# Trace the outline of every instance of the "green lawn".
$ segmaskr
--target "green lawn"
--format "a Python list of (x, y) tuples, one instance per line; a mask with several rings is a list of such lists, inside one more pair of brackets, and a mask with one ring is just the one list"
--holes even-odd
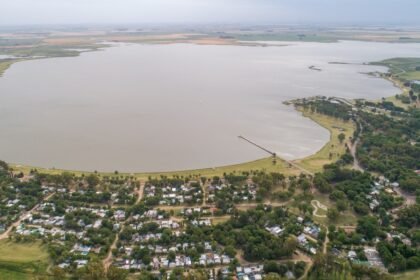
[(0, 268), (0, 280), (25, 280), (30, 279), (30, 274), (22, 272), (5, 269)]
[(317, 42), (328, 43), (337, 42), (337, 37), (333, 36), (329, 36), (325, 34), (303, 33), (291, 33), (270, 33), (248, 34), (231, 34), (236, 40), (243, 41), (282, 41), (287, 42), (292, 41), (313, 42)]
[[(264, 170), (267, 172), (278, 172), (289, 175), (298, 175), (300, 172), (297, 168), (291, 167), (285, 162), (280, 159), (278, 159), (276, 164), (273, 164), (272, 158), (271, 157), (249, 162), (225, 166), (210, 168), (191, 170), (166, 172), (138, 173), (119, 173), (118, 176), (133, 176), (141, 180), (147, 180), (149, 176), (156, 177), (163, 175), (170, 177), (177, 176), (190, 177), (195, 177), (206, 176), (204, 177), (220, 176), (226, 173), (235, 173), (240, 174), (241, 172), (255, 170)], [(43, 168), (14, 164), (10, 164), (14, 171), (28, 174), (30, 170), (36, 168), (39, 172), (49, 174), (60, 174), (67, 171), (79, 176), (83, 174), (88, 174), (93, 172), (74, 171), (70, 170), (56, 169)], [(117, 176), (112, 172), (99, 172), (98, 174), (102, 176)]]
[(0, 78), (6, 70), (16, 61), (12, 60), (9, 60), (7, 61), (0, 61)]
[(44, 273), (48, 264), (48, 254), (40, 242), (22, 243), (17, 243), (7, 240), (0, 240), (0, 280), (12, 280), (29, 279), (37, 272)]
[(416, 67), (420, 67), (420, 58), (409, 57), (411, 58), (394, 58), (385, 60), (377, 62), (371, 64), (385, 66), (389, 68), (391, 73), (401, 79), (406, 80), (411, 80), (420, 79), (420, 71), (416, 71)]
[[(344, 154), (346, 149), (345, 146), (345, 142), (352, 136), (355, 129), (355, 124), (351, 121), (345, 121), (324, 115), (316, 113), (312, 113), (308, 111), (302, 111), (303, 116), (308, 117), (320, 125), (329, 130), (330, 134), (330, 141), (326, 144), (315, 154), (300, 160), (294, 161), (299, 165), (308, 170), (314, 172), (320, 172), (325, 164), (328, 164), (334, 162), (340, 158), (342, 154)], [(338, 135), (343, 132), (346, 136), (346, 140), (342, 143), (339, 142)], [(332, 156), (330, 159), (330, 153)]]
[(0, 261), (13, 262), (26, 262), (41, 261), (43, 262), (48, 261), (48, 254), (39, 242), (25, 243), (17, 243), (7, 240), (0, 240)]
[(420, 80), (420, 71), (410, 71), (412, 72), (408, 72), (401, 75), (401, 78), (403, 78), (407, 80)]
[[(349, 206), (349, 210), (347, 210), (341, 213), (337, 221), (333, 222), (331, 222), (326, 218), (322, 218), (314, 216), (312, 217), (318, 222), (326, 225), (333, 224), (339, 226), (352, 226), (357, 224), (357, 216), (351, 208), (351, 206)], [(329, 208), (335, 207), (335, 203), (333, 201), (329, 199), (328, 195), (324, 194), (319, 193), (321, 192), (316, 191), (314, 194), (314, 200), (317, 200)], [(317, 214), (321, 215), (325, 215), (327, 211), (320, 209), (319, 208)]]
[(415, 270), (402, 273), (396, 274), (394, 275), (394, 279), (399, 280), (411, 280), (420, 279), (420, 268), (419, 270)]
[[(372, 64), (378, 65), (382, 65), (388, 67), (389, 71), (392, 75), (390, 76), (382, 76), (386, 79), (393, 83), (397, 87), (401, 89), (400, 95), (408, 96), (411, 89), (410, 87), (405, 86), (405, 81), (410, 80), (420, 80), (420, 71), (416, 71), (417, 67), (420, 67), (420, 58), (393, 58), (395, 59), (390, 59), (379, 62)], [(409, 104), (404, 103), (395, 96), (391, 96), (386, 98), (386, 100), (392, 102), (397, 106), (406, 109), (414, 105), (413, 103)], [(380, 100), (377, 101), (380, 102)]]

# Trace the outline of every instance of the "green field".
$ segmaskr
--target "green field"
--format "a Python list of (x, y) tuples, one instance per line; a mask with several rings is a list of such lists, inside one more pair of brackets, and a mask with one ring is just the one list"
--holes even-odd
[[(351, 121), (346, 122), (342, 120), (331, 117), (324, 115), (307, 111), (302, 111), (303, 116), (307, 117), (311, 119), (320, 125), (329, 130), (330, 134), (330, 141), (321, 148), (316, 154), (312, 155), (300, 160), (294, 161), (299, 165), (308, 170), (314, 172), (320, 172), (325, 164), (328, 164), (334, 162), (339, 159), (342, 154), (344, 154), (346, 149), (345, 142), (349, 140), (353, 135), (355, 128), (355, 124)], [(346, 140), (342, 143), (339, 142), (338, 135), (343, 132), (346, 136)], [(331, 153), (332, 157), (329, 157)]]
[(25, 280), (30, 279), (31, 275), (27, 273), (10, 270), (0, 268), (0, 280)]
[(395, 280), (411, 280), (420, 279), (420, 269), (418, 270), (408, 271), (403, 273), (395, 274), (394, 277)]
[(34, 275), (44, 274), (49, 262), (48, 254), (39, 242), (25, 243), (17, 243), (6, 240), (0, 240), (0, 280), (11, 280), (30, 279)]
[(402, 80), (415, 80), (420, 79), (420, 71), (416, 70), (417, 67), (420, 67), (420, 58), (416, 58), (412, 57), (413, 58), (394, 58), (385, 60), (377, 62), (371, 64), (385, 66), (389, 68), (390, 72), (393, 76), (397, 77)]
[(14, 60), (8, 60), (6, 61), (0, 61), (0, 78), (6, 70), (16, 61)]
[(314, 34), (306, 34), (284, 33), (280, 33), (274, 34), (268, 33), (264, 34), (263, 32), (258, 34), (235, 34), (231, 35), (237, 40), (242, 41), (282, 41), (286, 42), (291, 41), (314, 42), (318, 42), (327, 43), (337, 42), (337, 38), (332, 36), (328, 36), (324, 34), (320, 35)]
[[(224, 174), (235, 173), (239, 174), (243, 172), (248, 172), (254, 170), (264, 170), (267, 172), (278, 172), (293, 175), (297, 175), (301, 172), (297, 168), (291, 167), (285, 162), (278, 158), (276, 164), (273, 164), (273, 159), (270, 157), (249, 162), (238, 164), (219, 167), (201, 169), (180, 171), (143, 173), (140, 172), (136, 173), (119, 173), (117, 175), (113, 172), (99, 172), (98, 175), (102, 176), (133, 176), (140, 180), (147, 180), (149, 176), (154, 178), (162, 176), (175, 177), (173, 176), (192, 177), (199, 177), (203, 176), (207, 177), (220, 176)], [(54, 169), (42, 168), (13, 164), (9, 164), (15, 172), (21, 172), (28, 174), (30, 170), (36, 168), (39, 172), (49, 174), (60, 174), (67, 171), (79, 176), (83, 174), (89, 174), (94, 172), (72, 171), (60, 169)]]

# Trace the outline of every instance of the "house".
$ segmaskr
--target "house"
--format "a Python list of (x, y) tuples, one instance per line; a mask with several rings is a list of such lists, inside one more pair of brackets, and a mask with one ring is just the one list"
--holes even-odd
[(95, 229), (99, 229), (100, 228), (102, 224), (102, 220), (100, 219), (99, 219), (95, 221), (93, 225), (94, 230)]
[(376, 267), (382, 270), (385, 270), (385, 267), (379, 255), (378, 251), (374, 248), (366, 247), (364, 250), (364, 252), (368, 261), (371, 266)]
[(384, 191), (388, 194), (394, 194), (394, 190), (391, 188), (386, 188)]
[(81, 254), (82, 255), (88, 255), (89, 251), (90, 253), (91, 248), (90, 246), (86, 246), (78, 244), (75, 244), (73, 247), (72, 252), (77, 252)]
[(284, 230), (278, 226), (274, 226), (272, 227), (266, 227), (265, 229), (271, 233), (271, 234), (276, 235), (277, 235), (277, 236), (281, 234)]
[(117, 210), (116, 212), (115, 210), (114, 216), (115, 220), (120, 221), (125, 219), (125, 211), (121, 210)]
[(372, 211), (373, 210), (380, 205), (379, 201), (375, 199), (374, 199), (369, 203), (369, 207)]
[(85, 266), (86, 264), (87, 266), (88, 261), (86, 260), (75, 260), (76, 265), (77, 263), (77, 268), (80, 268)]
[(398, 182), (394, 182), (389, 185), (393, 188), (398, 188), (399, 187), (399, 183)]
[(351, 260), (355, 259), (357, 257), (357, 253), (355, 251), (351, 250), (350, 252), (349, 250), (347, 257)]
[(300, 234), (297, 238), (297, 239), (299, 243), (300, 244), (302, 245), (306, 245), (308, 242), (304, 234)]
[(318, 238), (318, 236), (320, 232), (320, 228), (318, 226), (311, 224), (309, 225), (304, 227), (304, 233), (306, 233), (316, 238)]
[(285, 277), (288, 279), (295, 279), (295, 276), (292, 271), (288, 270), (290, 271), (288, 271), (285, 273)]
[(223, 255), (222, 258), (222, 263), (225, 264), (229, 264), (231, 261), (230, 257), (226, 255)]
[(66, 263), (62, 263), (58, 265), (59, 268), (64, 269), (70, 266), (70, 264), (65, 262)]

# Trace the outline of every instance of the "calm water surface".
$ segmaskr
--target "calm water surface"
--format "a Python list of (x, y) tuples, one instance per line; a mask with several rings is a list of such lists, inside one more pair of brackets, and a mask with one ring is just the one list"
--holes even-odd
[[(282, 101), (293, 98), (317, 95), (375, 99), (395, 94), (399, 91), (387, 81), (362, 74), (371, 71), (387, 71), (381, 67), (352, 64), (328, 64), (334, 62), (360, 63), (402, 56), (420, 56), (420, 45), (351, 42), (329, 43), (293, 43), (285, 47), (198, 46), (185, 44), (163, 45), (120, 45), (96, 52), (83, 53), (80, 57), (36, 60), (14, 64), (0, 80), (0, 158), (12, 162), (40, 166), (82, 170), (157, 171), (209, 167), (242, 162), (268, 156), (263, 152), (239, 139), (238, 134), (247, 137), (284, 157), (291, 159), (304, 157), (320, 149), (329, 139), (329, 131), (302, 117), (291, 107), (283, 105)], [(324, 71), (314, 71), (307, 68), (313, 64)]]

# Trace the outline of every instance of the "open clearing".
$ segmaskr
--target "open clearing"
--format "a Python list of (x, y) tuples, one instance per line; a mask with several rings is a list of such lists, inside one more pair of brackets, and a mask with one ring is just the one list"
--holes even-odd
[(48, 254), (42, 247), (41, 242), (23, 243), (18, 243), (12, 242), (8, 240), (2, 240), (0, 243), (0, 250), (2, 253), (0, 256), (0, 261), (15, 262), (23, 262), (44, 261), (48, 261)]
[(394, 277), (395, 280), (409, 280), (420, 279), (420, 270), (415, 270), (413, 271), (408, 271), (403, 273), (395, 274)]
[(41, 272), (45, 271), (48, 264), (48, 253), (39, 242), (14, 243), (8, 240), (2, 240), (0, 243), (0, 280), (10, 280), (30, 279), (30, 275), (36, 271)]
[[(312, 112), (306, 111), (301, 111), (304, 116), (309, 118), (329, 130), (330, 134), (330, 141), (323, 146), (317, 153), (311, 156), (307, 157), (303, 159), (294, 161), (296, 163), (306, 169), (313, 172), (320, 172), (325, 164), (328, 164), (337, 161), (346, 150), (346, 144), (353, 135), (355, 128), (354, 122), (350, 121), (346, 122), (342, 120)], [(339, 142), (338, 135), (343, 132), (346, 136), (346, 140), (342, 143)]]

